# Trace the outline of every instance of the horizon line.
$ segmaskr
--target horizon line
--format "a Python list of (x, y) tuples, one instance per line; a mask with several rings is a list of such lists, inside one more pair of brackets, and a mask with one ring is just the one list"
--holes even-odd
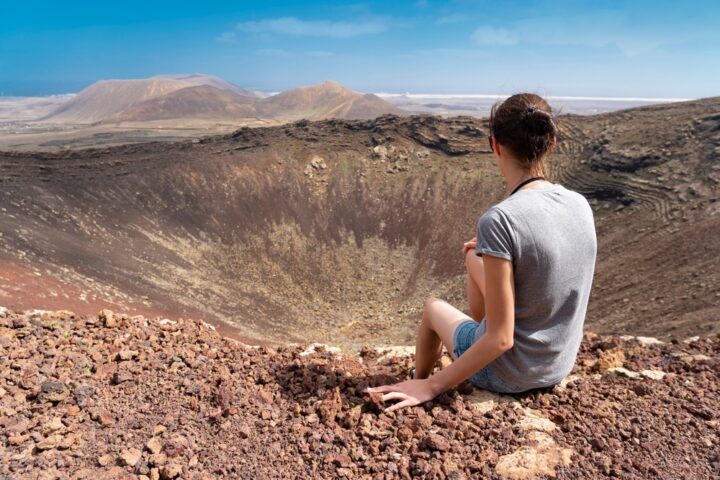
[[(660, 102), (675, 102), (696, 100), (698, 98), (681, 98), (661, 97), (657, 98), (651, 97), (617, 97), (595, 96), (567, 96), (547, 95), (542, 98), (557, 100), (591, 100), (614, 101)], [(422, 93), (402, 93), (376, 92), (374, 94), (380, 97), (398, 97), (421, 98), (435, 98), (439, 99), (460, 98), (495, 99), (506, 98), (512, 94), (444, 94)]]
[[(666, 103), (696, 100), (701, 97), (688, 98), (662, 97), (620, 97), (598, 96), (575, 96), (547, 95), (542, 97), (551, 100), (566, 100), (589, 101), (589, 100), (619, 102), (661, 102)], [(449, 94), (427, 93), (414, 93), (406, 92), (402, 93), (382, 92), (361, 92), (364, 93), (371, 93), (382, 98), (394, 98), (399, 97), (418, 98), (441, 99), (463, 98), (478, 99), (497, 99), (508, 98), (512, 94)], [(4, 95), (0, 93), (0, 98), (38, 98), (76, 95), (80, 92), (70, 92), (68, 93), (56, 93), (41, 95)], [(265, 91), (258, 89), (251, 90), (271, 96), (276, 95), (285, 91)]]

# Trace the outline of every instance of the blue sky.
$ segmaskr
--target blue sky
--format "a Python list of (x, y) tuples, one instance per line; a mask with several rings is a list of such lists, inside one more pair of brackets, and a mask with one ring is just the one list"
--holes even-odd
[(99, 79), (148, 77), (156, 74), (201, 72), (220, 76), (245, 87), (274, 91), (333, 79), (359, 91), (434, 93), (510, 93), (526, 89), (549, 95), (661, 97), (690, 98), (720, 95), (720, 3), (716, 1), (545, 1), (424, 0), (351, 3), (346, 2), (152, 1), (93, 1), (35, 2), (4, 1), (0, 9), (0, 95), (31, 95), (76, 92)]

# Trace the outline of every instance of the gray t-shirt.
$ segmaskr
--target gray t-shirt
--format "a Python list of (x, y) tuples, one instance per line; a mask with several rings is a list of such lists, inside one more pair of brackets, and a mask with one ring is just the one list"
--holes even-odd
[[(477, 227), (477, 253), (508, 259), (513, 263), (515, 290), (515, 322), (513, 347), (488, 365), (491, 372), (516, 391), (549, 386), (559, 382), (572, 370), (583, 333), (583, 328), (594, 271), (597, 245), (593, 213), (586, 199), (580, 194), (556, 183), (518, 191), (491, 208), (480, 218)], [(478, 328), (478, 335), (482, 334), (486, 328)], [(486, 326), (487, 318), (483, 318), (482, 327)]]

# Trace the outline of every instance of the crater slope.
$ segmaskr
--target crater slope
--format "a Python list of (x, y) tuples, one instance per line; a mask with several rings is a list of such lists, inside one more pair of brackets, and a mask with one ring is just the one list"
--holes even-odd
[[(412, 342), (423, 299), (432, 294), (465, 308), (463, 261), (458, 249), (472, 235), (479, 215), (503, 197), (504, 187), (487, 146), (487, 122), (471, 118), (400, 117), (389, 115), (366, 121), (329, 120), (255, 129), (243, 128), (232, 134), (196, 141), (157, 143), (61, 153), (0, 153), (0, 234), (0, 303), (13, 308), (67, 308), (85, 314), (106, 306), (128, 312), (171, 317), (189, 316), (233, 325), (235, 335), (271, 342), (309, 340), (355, 347), (368, 344), (399, 344)], [(627, 333), (665, 337), (717, 332), (720, 298), (717, 184), (720, 180), (720, 99), (706, 100), (635, 109), (589, 117), (562, 116), (558, 119), (562, 140), (550, 162), (550, 178), (586, 195), (595, 210), (599, 242), (597, 273), (587, 319), (588, 328), (601, 333)]]

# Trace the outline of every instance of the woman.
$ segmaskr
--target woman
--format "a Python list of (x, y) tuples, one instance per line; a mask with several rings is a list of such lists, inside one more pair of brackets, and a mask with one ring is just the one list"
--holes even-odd
[[(498, 167), (507, 184), (507, 197), (482, 215), (477, 226), (477, 236), (464, 244), (463, 252), (467, 269), (467, 294), (472, 318), (442, 300), (431, 298), (426, 301), (416, 344), (416, 355), (413, 379), (396, 384), (372, 388), (368, 391), (384, 393), (383, 400), (397, 400), (386, 410), (391, 411), (425, 402), (469, 378), (477, 387), (498, 392), (515, 393), (558, 384), (572, 369), (581, 340), (596, 258), (596, 237), (592, 210), (584, 196), (544, 179), (545, 160), (556, 145), (557, 130), (548, 103), (536, 94), (515, 94), (492, 108), (490, 119), (490, 145)], [(431, 377), (432, 370), (445, 345), (454, 362)]]

